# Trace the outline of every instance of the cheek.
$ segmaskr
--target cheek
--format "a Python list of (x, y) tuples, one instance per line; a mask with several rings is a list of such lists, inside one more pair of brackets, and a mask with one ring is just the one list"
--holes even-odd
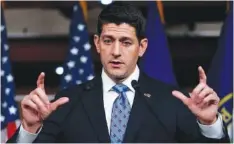
[(135, 49), (129, 49), (128, 52), (127, 50), (125, 55), (126, 59), (130, 62), (128, 63), (135, 63), (137, 61), (139, 54), (139, 50), (138, 50), (134, 48)]
[(101, 48), (100, 51), (100, 53), (99, 53), (102, 60), (103, 61), (107, 61), (110, 56), (110, 54), (107, 48)]

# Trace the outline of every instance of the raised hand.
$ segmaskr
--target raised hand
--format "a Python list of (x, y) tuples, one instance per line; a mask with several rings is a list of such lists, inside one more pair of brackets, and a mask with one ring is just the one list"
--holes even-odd
[(50, 114), (60, 106), (68, 102), (70, 100), (66, 97), (63, 97), (59, 99), (52, 103), (51, 104), (48, 98), (48, 97), (45, 92), (45, 88), (44, 83), (45, 75), (46, 74), (42, 73), (38, 76), (37, 83), (37, 88), (30, 92), (30, 94), (25, 96), (22, 101), (21, 103), (22, 113), (22, 124), (25, 130), (30, 131), (28, 132), (34, 133), (41, 127), (42, 123), (43, 120), (47, 118)]
[(200, 67), (198, 68), (199, 74), (199, 83), (193, 90), (190, 94), (190, 97), (185, 96), (184, 94), (176, 90), (172, 92), (173, 95), (179, 99), (190, 109), (192, 113), (196, 115), (197, 119), (203, 124), (208, 125), (213, 124), (217, 119), (218, 108), (218, 104), (220, 100), (216, 93), (217, 92), (214, 92), (212, 88), (210, 88), (207, 84), (207, 80), (206, 75), (202, 67)]

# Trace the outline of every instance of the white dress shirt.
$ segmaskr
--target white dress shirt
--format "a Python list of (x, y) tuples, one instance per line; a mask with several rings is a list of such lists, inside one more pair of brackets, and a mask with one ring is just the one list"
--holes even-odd
[[(102, 72), (103, 90), (103, 95), (104, 107), (106, 116), (106, 120), (108, 128), (108, 132), (110, 133), (110, 126), (111, 118), (112, 108), (114, 101), (118, 96), (118, 93), (109, 90), (116, 84), (111, 78), (107, 77), (109, 76), (105, 73), (104, 69)], [(219, 139), (223, 137), (224, 135), (223, 128), (222, 117), (220, 113), (217, 120), (214, 124), (210, 125), (203, 125), (198, 122), (199, 128), (200, 126), (201, 133), (205, 136), (209, 138), (215, 138)], [(131, 106), (132, 107), (135, 94), (135, 89), (132, 87), (131, 82), (133, 80), (138, 80), (140, 73), (138, 66), (137, 65), (133, 73), (124, 81), (122, 83), (126, 85), (130, 90), (131, 91), (126, 92), (127, 97), (129, 102)], [(41, 129), (39, 131), (37, 134), (33, 134), (28, 132), (23, 129), (23, 128), (21, 124), (17, 142), (22, 143), (29, 143), (33, 142), (36, 138)]]

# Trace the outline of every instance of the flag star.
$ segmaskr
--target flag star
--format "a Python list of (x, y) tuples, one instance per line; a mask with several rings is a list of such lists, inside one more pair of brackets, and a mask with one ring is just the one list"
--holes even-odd
[(78, 84), (78, 85), (82, 83), (82, 81), (78, 80), (77, 79), (76, 84)]
[(7, 62), (6, 61), (9, 59), (5, 56), (1, 58), (3, 59), (2, 60), (3, 64)]
[(3, 25), (1, 25), (1, 33), (5, 28), (5, 26)]
[(73, 11), (77, 11), (78, 7), (76, 4), (73, 8)]
[(2, 78), (5, 74), (5, 71), (3, 70), (1, 70), (1, 76)]
[(93, 75), (89, 75), (87, 78), (87, 80), (91, 80), (95, 77)]
[(8, 76), (7, 74), (7, 82), (12, 82), (13, 81), (13, 77), (10, 73)]
[(2, 114), (0, 120), (1, 118), (1, 122), (4, 122), (5, 120), (5, 118)]
[(17, 110), (14, 106), (12, 106), (9, 108), (9, 112), (11, 116), (12, 114), (15, 115)]
[(3, 104), (2, 102), (2, 107), (5, 108), (7, 107), (7, 103), (6, 100)]
[(10, 91), (10, 88), (5, 88), (5, 94), (8, 95), (9, 95)]
[(86, 26), (82, 24), (78, 24), (77, 28), (78, 28), (79, 31), (83, 31), (85, 27)]
[(67, 74), (64, 78), (66, 81), (67, 82), (71, 81), (72, 80), (72, 76), (69, 74)]
[(77, 55), (79, 50), (75, 47), (73, 47), (70, 51), (73, 55)]
[(80, 41), (80, 37), (78, 36), (74, 36), (73, 39), (75, 42), (79, 42)]
[(4, 44), (4, 49), (6, 52), (9, 48), (10, 47), (6, 44)]
[(83, 69), (79, 69), (79, 74), (83, 74), (84, 72), (84, 70)]
[(82, 55), (80, 59), (80, 60), (82, 63), (86, 63), (88, 59), (86, 56)]
[(69, 61), (67, 64), (67, 66), (70, 68), (68, 69), (74, 68), (75, 64), (75, 62), (73, 61)]
[(84, 44), (84, 48), (87, 52), (91, 47), (92, 46), (88, 43), (85, 43), (87, 44)]

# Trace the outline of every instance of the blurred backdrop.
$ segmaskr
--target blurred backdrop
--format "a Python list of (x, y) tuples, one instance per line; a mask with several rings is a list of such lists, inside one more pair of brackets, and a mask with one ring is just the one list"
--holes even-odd
[[(52, 1), (44, 1), (38, 2), (28, 1), (23, 2), (11, 1), (4, 2), (4, 10), (10, 48), (10, 57), (12, 65), (12, 71), (15, 78), (16, 94), (23, 94), (27, 93), (36, 86), (36, 79), (40, 72), (46, 72), (46, 86), (48, 93), (54, 93), (60, 84), (60, 75), (56, 74), (56, 69), (64, 63), (69, 46), (69, 28), (73, 12), (73, 5), (77, 1), (62, 1), (58, 2)], [(217, 48), (217, 41), (220, 33), (221, 27), (227, 13), (227, 2), (223, 1), (204, 2), (200, 1), (189, 2), (183, 1), (184, 2), (163, 1), (163, 15), (165, 22), (165, 30), (168, 40), (169, 47), (172, 58), (174, 72), (179, 85), (184, 88), (189, 88), (196, 85), (198, 79), (197, 66), (202, 65), (207, 72), (213, 56)], [(96, 30), (96, 23), (98, 15), (104, 6), (100, 1), (87, 1), (87, 24), (93, 59), (95, 66), (95, 71), (100, 71), (101, 66), (99, 58), (93, 45), (93, 35)], [(141, 9), (144, 15), (147, 16), (147, 2), (131, 2)]]
[[(7, 36), (9, 47), (9, 58), (11, 62), (12, 74), (14, 78), (16, 100), (20, 101), (23, 96), (35, 88), (38, 75), (42, 72), (46, 73), (45, 85), (47, 93), (52, 96), (61, 87), (61, 79), (68, 81), (72, 78), (62, 76), (67, 69), (62, 66), (67, 64), (68, 70), (74, 65), (73, 60), (68, 65), (69, 53), (80, 53), (79, 47), (74, 47), (72, 41), (77, 42), (83, 39), (87, 39), (81, 43), (84, 48), (91, 51), (91, 57), (89, 60), (93, 63), (94, 73), (98, 73), (102, 69), (99, 57), (93, 44), (93, 35), (96, 32), (97, 18), (102, 9), (108, 1), (96, 1), (80, 2), (79, 8), (73, 6), (79, 2), (75, 1), (24, 1), (4, 1), (3, 8), (7, 32)], [(171, 63), (172, 71), (179, 86), (185, 89), (190, 90), (196, 86), (198, 82), (198, 74), (197, 67), (200, 65), (208, 72), (211, 66), (213, 58), (217, 51), (222, 27), (231, 6), (227, 1), (183, 1), (179, 2), (173, 1), (165, 1), (161, 2), (155, 2), (155, 7), (158, 7), (158, 13), (154, 15), (159, 15), (167, 41), (169, 55), (171, 59)], [(129, 1), (133, 4), (141, 9), (146, 19), (150, 8), (145, 0), (137, 2)], [(77, 9), (81, 8), (83, 15), (84, 25), (77, 25), (74, 30), (71, 25), (78, 19), (78, 23), (82, 18), (74, 18), (74, 13)], [(80, 31), (87, 31), (87, 35), (83, 33), (74, 33), (77, 29)], [(89, 70), (87, 77), (92, 78), (92, 72)], [(87, 71), (78, 69), (80, 75)], [(76, 81), (77, 84), (83, 80)], [(86, 60), (84, 57), (81, 62)], [(158, 33), (156, 28), (155, 33)]]

